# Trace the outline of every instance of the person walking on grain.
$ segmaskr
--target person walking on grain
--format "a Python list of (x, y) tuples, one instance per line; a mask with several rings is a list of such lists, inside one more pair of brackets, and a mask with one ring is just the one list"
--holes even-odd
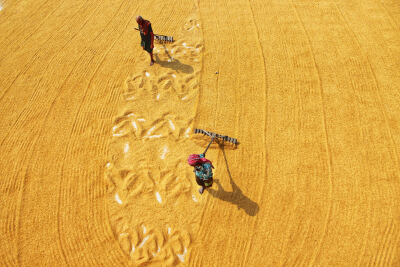
[(201, 186), (198, 193), (203, 194), (204, 190), (207, 188), (211, 187), (213, 183), (213, 175), (212, 168), (214, 168), (211, 161), (205, 158), (205, 153), (201, 154), (191, 154), (188, 158), (188, 164), (194, 168), (193, 173), (194, 171), (197, 184)]
[(136, 16), (136, 20), (138, 24), (141, 37), (141, 45), (145, 51), (146, 50), (149, 54), (151, 59), (150, 66), (152, 66), (155, 62), (153, 58), (154, 39), (154, 35), (152, 29), (150, 21), (144, 19), (140, 16)]

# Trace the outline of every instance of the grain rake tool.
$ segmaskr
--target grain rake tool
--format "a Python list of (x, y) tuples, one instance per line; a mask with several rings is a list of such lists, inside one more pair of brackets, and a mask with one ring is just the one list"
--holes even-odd
[(194, 131), (195, 134), (202, 134), (211, 137), (211, 140), (204, 152), (203, 154), (205, 154), (213, 141), (216, 139), (229, 142), (235, 145), (239, 144), (238, 143), (237, 139), (224, 135), (222, 135), (212, 132), (201, 129), (197, 129), (197, 127)]
[[(173, 43), (175, 41), (173, 37), (174, 36), (168, 36), (164, 35), (154, 34), (154, 39), (159, 41), (163, 43)], [(138, 28), (135, 28), (135, 30), (140, 31)]]
[(156, 34), (155, 33), (154, 38), (157, 40), (161, 42), (171, 43), (174, 42), (173, 36), (160, 35)]

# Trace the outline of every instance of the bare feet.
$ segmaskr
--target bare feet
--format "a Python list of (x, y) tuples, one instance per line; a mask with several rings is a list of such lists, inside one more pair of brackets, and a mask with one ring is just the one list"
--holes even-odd
[(151, 61), (150, 65), (151, 67), (154, 63), (154, 61)]
[(199, 193), (202, 194), (203, 194), (205, 188), (203, 187), (202, 186), (199, 190)]

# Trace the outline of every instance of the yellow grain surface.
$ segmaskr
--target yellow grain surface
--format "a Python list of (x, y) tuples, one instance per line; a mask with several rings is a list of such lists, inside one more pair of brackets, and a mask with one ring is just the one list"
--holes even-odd
[[(0, 265), (9, 266), (348, 266), (400, 266), (400, 2), (395, 0), (336, 1), (332, 0), (217, 0), (86, 1), (80, 0), (0, 0)], [(237, 138), (240, 143), (237, 147), (212, 145), (206, 155), (215, 165), (213, 187), (200, 196), (191, 167), (185, 162), (189, 154), (202, 152), (209, 139), (193, 133), (194, 128), (200, 128)], [(149, 67), (149, 56), (141, 49), (135, 16), (140, 15), (151, 21), (155, 32), (175, 36), (174, 44), (155, 44), (156, 65)]]

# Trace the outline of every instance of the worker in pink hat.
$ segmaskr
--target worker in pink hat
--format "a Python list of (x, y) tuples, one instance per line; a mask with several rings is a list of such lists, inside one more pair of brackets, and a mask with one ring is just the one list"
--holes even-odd
[(201, 154), (191, 154), (188, 159), (188, 161), (189, 165), (194, 167), (194, 170), (197, 184), (201, 186), (200, 190), (199, 188), (199, 193), (202, 194), (206, 188), (211, 187), (213, 183), (213, 175), (212, 168), (214, 168), (211, 161), (205, 158), (205, 153)]

